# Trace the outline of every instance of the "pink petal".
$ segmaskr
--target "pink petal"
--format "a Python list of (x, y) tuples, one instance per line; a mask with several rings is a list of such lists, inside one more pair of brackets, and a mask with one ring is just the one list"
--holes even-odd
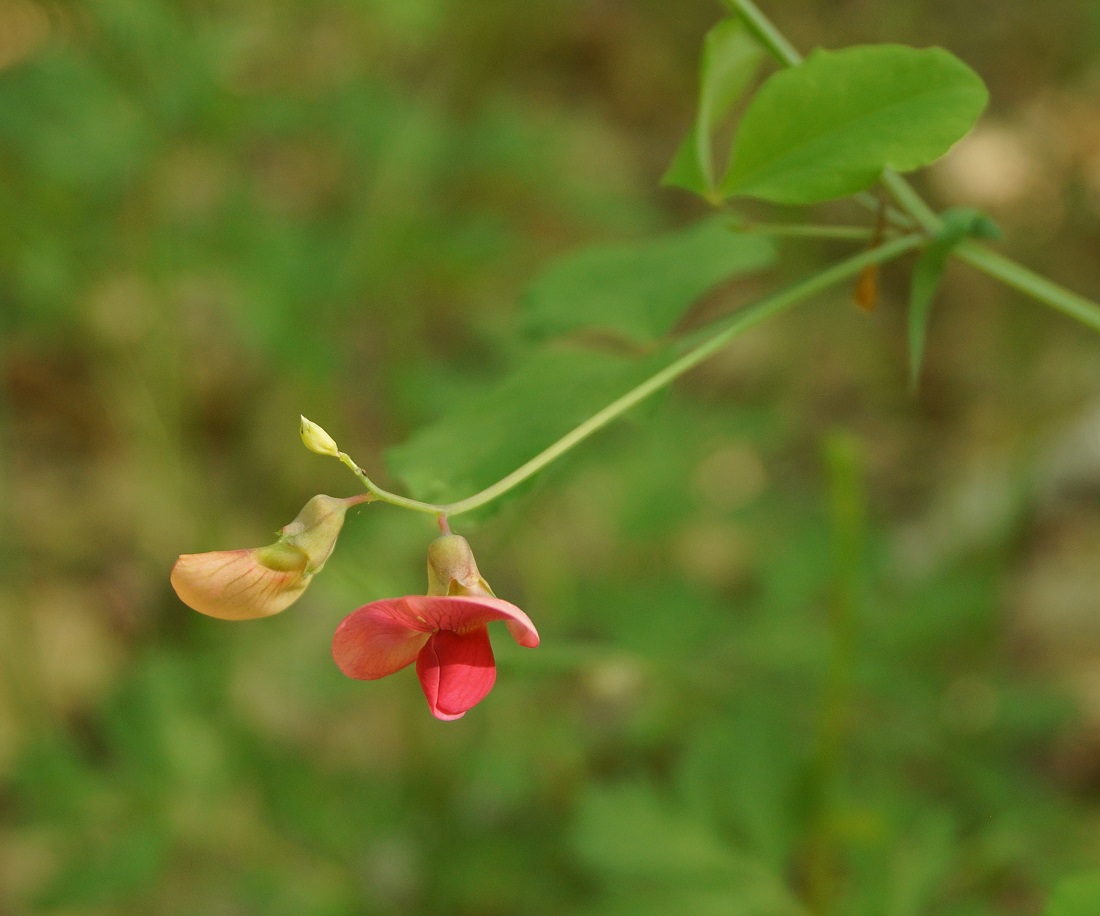
[(432, 714), (442, 720), (451, 720), (459, 718), (489, 693), (496, 679), (495, 663), (487, 629), (481, 626), (460, 634), (442, 630), (431, 637), (417, 656), (416, 670)]
[(415, 595), (402, 599), (410, 610), (430, 631), (435, 629), (461, 634), (494, 621), (504, 621), (516, 642), (525, 647), (536, 647), (539, 643), (539, 636), (529, 617), (515, 605), (497, 598), (477, 596), (441, 596)]
[(377, 679), (393, 673), (413, 662), (435, 627), (424, 619), (410, 603), (410, 598), (403, 597), (377, 601), (359, 608), (341, 622), (334, 636), (332, 650), (334, 660), (343, 673), (349, 677), (364, 680)]
[(300, 555), (300, 568), (274, 568), (261, 562), (269, 548), (260, 548), (181, 555), (173, 567), (170, 578), (174, 589), (181, 600), (196, 611), (212, 617), (230, 620), (241, 620), (270, 616), (284, 610), (304, 592), (310, 578), (302, 574), (307, 557)]

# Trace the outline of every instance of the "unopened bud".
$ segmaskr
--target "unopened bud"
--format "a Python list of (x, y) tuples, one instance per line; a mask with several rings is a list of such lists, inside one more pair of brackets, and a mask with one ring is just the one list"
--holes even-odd
[(334, 457), (339, 457), (339, 449), (335, 441), (322, 427), (308, 419), (303, 414), (300, 418), (300, 434), (303, 444), (310, 450), (318, 454)]

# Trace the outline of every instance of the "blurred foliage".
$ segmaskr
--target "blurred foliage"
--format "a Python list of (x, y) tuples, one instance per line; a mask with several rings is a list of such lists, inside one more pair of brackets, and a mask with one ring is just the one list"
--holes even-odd
[[(352, 494), (354, 478), (297, 443), (298, 413), (312, 417), (383, 482), (385, 447), (416, 491), (481, 483), (509, 438), (472, 440), (467, 454), (436, 454), (415, 429), (434, 419), (469, 422), (515, 370), (570, 364), (569, 352), (534, 361), (524, 328), (560, 254), (594, 243), (621, 252), (705, 215), (687, 195), (656, 187), (693, 118), (699, 43), (720, 13), (710, 0), (225, 2), (1, 0), (0, 26), (0, 912), (70, 914), (647, 913), (1032, 914), (1076, 905), (1100, 853), (1100, 620), (1098, 616), (1100, 351), (1085, 331), (962, 270), (947, 269), (929, 328), (920, 395), (906, 388), (905, 271), (884, 270), (878, 310), (868, 319), (840, 293), (751, 333), (635, 417), (601, 433), (492, 515), (463, 524), (494, 590), (528, 610), (544, 638), (534, 653), (497, 642), (501, 676), (492, 695), (458, 724), (432, 721), (411, 672), (368, 685), (344, 680), (328, 657), (331, 634), (344, 613), (374, 598), (421, 590), (430, 521), (381, 505), (355, 509), (326, 572), (292, 611), (236, 626), (198, 617), (175, 600), (166, 577), (176, 553), (264, 543), (313, 493)], [(996, 17), (964, 3), (795, 0), (766, 7), (801, 49), (873, 40), (947, 45), (989, 82), (990, 116), (924, 182), (931, 199), (990, 210), (1014, 256), (1091, 296), (1100, 292), (1100, 135), (1095, 130), (1100, 19), (1086, 0), (999, 3)], [(837, 252), (791, 241), (770, 276), (740, 276), (698, 307), (698, 322)], [(571, 418), (548, 409), (516, 421), (552, 430)], [(828, 458), (837, 428), (850, 446), (846, 472)], [(534, 391), (567, 384), (527, 369)], [(595, 337), (586, 346), (622, 355), (623, 343)]]

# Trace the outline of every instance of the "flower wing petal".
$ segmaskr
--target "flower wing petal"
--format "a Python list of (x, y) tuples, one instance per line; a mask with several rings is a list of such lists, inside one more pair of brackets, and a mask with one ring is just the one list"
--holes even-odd
[(343, 673), (349, 677), (362, 680), (378, 679), (398, 671), (414, 661), (434, 628), (411, 606), (409, 597), (379, 600), (359, 608), (341, 622), (334, 636), (332, 650), (334, 660)]
[(453, 596), (417, 595), (404, 598), (411, 609), (433, 629), (461, 634), (474, 628), (483, 627), (492, 621), (503, 621), (516, 642), (525, 647), (536, 647), (539, 643), (539, 636), (529, 617), (518, 607), (501, 599), (479, 596)]
[(242, 620), (269, 616), (281, 612), (300, 597), (309, 583), (301, 568), (274, 569), (260, 562), (263, 548), (181, 555), (174, 565), (170, 577), (172, 585), (181, 600), (195, 610), (208, 616), (229, 620)]
[(490, 692), (496, 677), (495, 662), (486, 626), (479, 626), (461, 634), (442, 630), (432, 635), (418, 655), (416, 669), (432, 714), (443, 721), (457, 719), (479, 702)]

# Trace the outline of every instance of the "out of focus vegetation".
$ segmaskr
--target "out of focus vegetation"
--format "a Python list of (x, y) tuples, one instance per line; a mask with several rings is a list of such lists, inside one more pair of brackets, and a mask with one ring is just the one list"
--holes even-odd
[[(344, 680), (328, 657), (332, 630), (348, 611), (378, 597), (421, 591), (431, 520), (381, 505), (356, 510), (326, 571), (297, 606), (273, 620), (233, 625), (199, 617), (176, 600), (166, 576), (176, 553), (263, 544), (313, 493), (353, 494), (354, 478), (297, 443), (298, 413), (317, 420), (382, 481), (385, 450), (496, 381), (528, 351), (517, 314), (525, 288), (559, 254), (591, 242), (636, 239), (704, 215), (700, 204), (656, 184), (691, 119), (699, 40), (721, 11), (711, 0), (369, 0), (206, 3), (162, 0), (0, 1), (0, 912), (75, 914), (852, 914), (1037, 914), (1058, 881), (1100, 859), (1100, 339), (964, 269), (950, 271), (931, 326), (924, 384), (915, 398), (906, 386), (903, 270), (887, 270), (877, 311), (866, 317), (841, 292), (749, 334), (634, 420), (605, 431), (476, 528), (458, 519), (496, 591), (529, 611), (544, 639), (533, 653), (497, 641), (501, 675), (492, 695), (458, 724), (432, 720), (411, 671), (370, 685)], [(971, 5), (918, 0), (789, 1), (764, 6), (802, 49), (872, 40), (946, 45), (986, 78), (994, 100), (987, 118), (922, 184), (933, 201), (987, 207), (1004, 227), (1010, 254), (1091, 297), (1100, 291), (1100, 11), (1088, 0)], [(832, 253), (792, 241), (772, 275), (737, 285), (709, 308), (730, 308)]]

